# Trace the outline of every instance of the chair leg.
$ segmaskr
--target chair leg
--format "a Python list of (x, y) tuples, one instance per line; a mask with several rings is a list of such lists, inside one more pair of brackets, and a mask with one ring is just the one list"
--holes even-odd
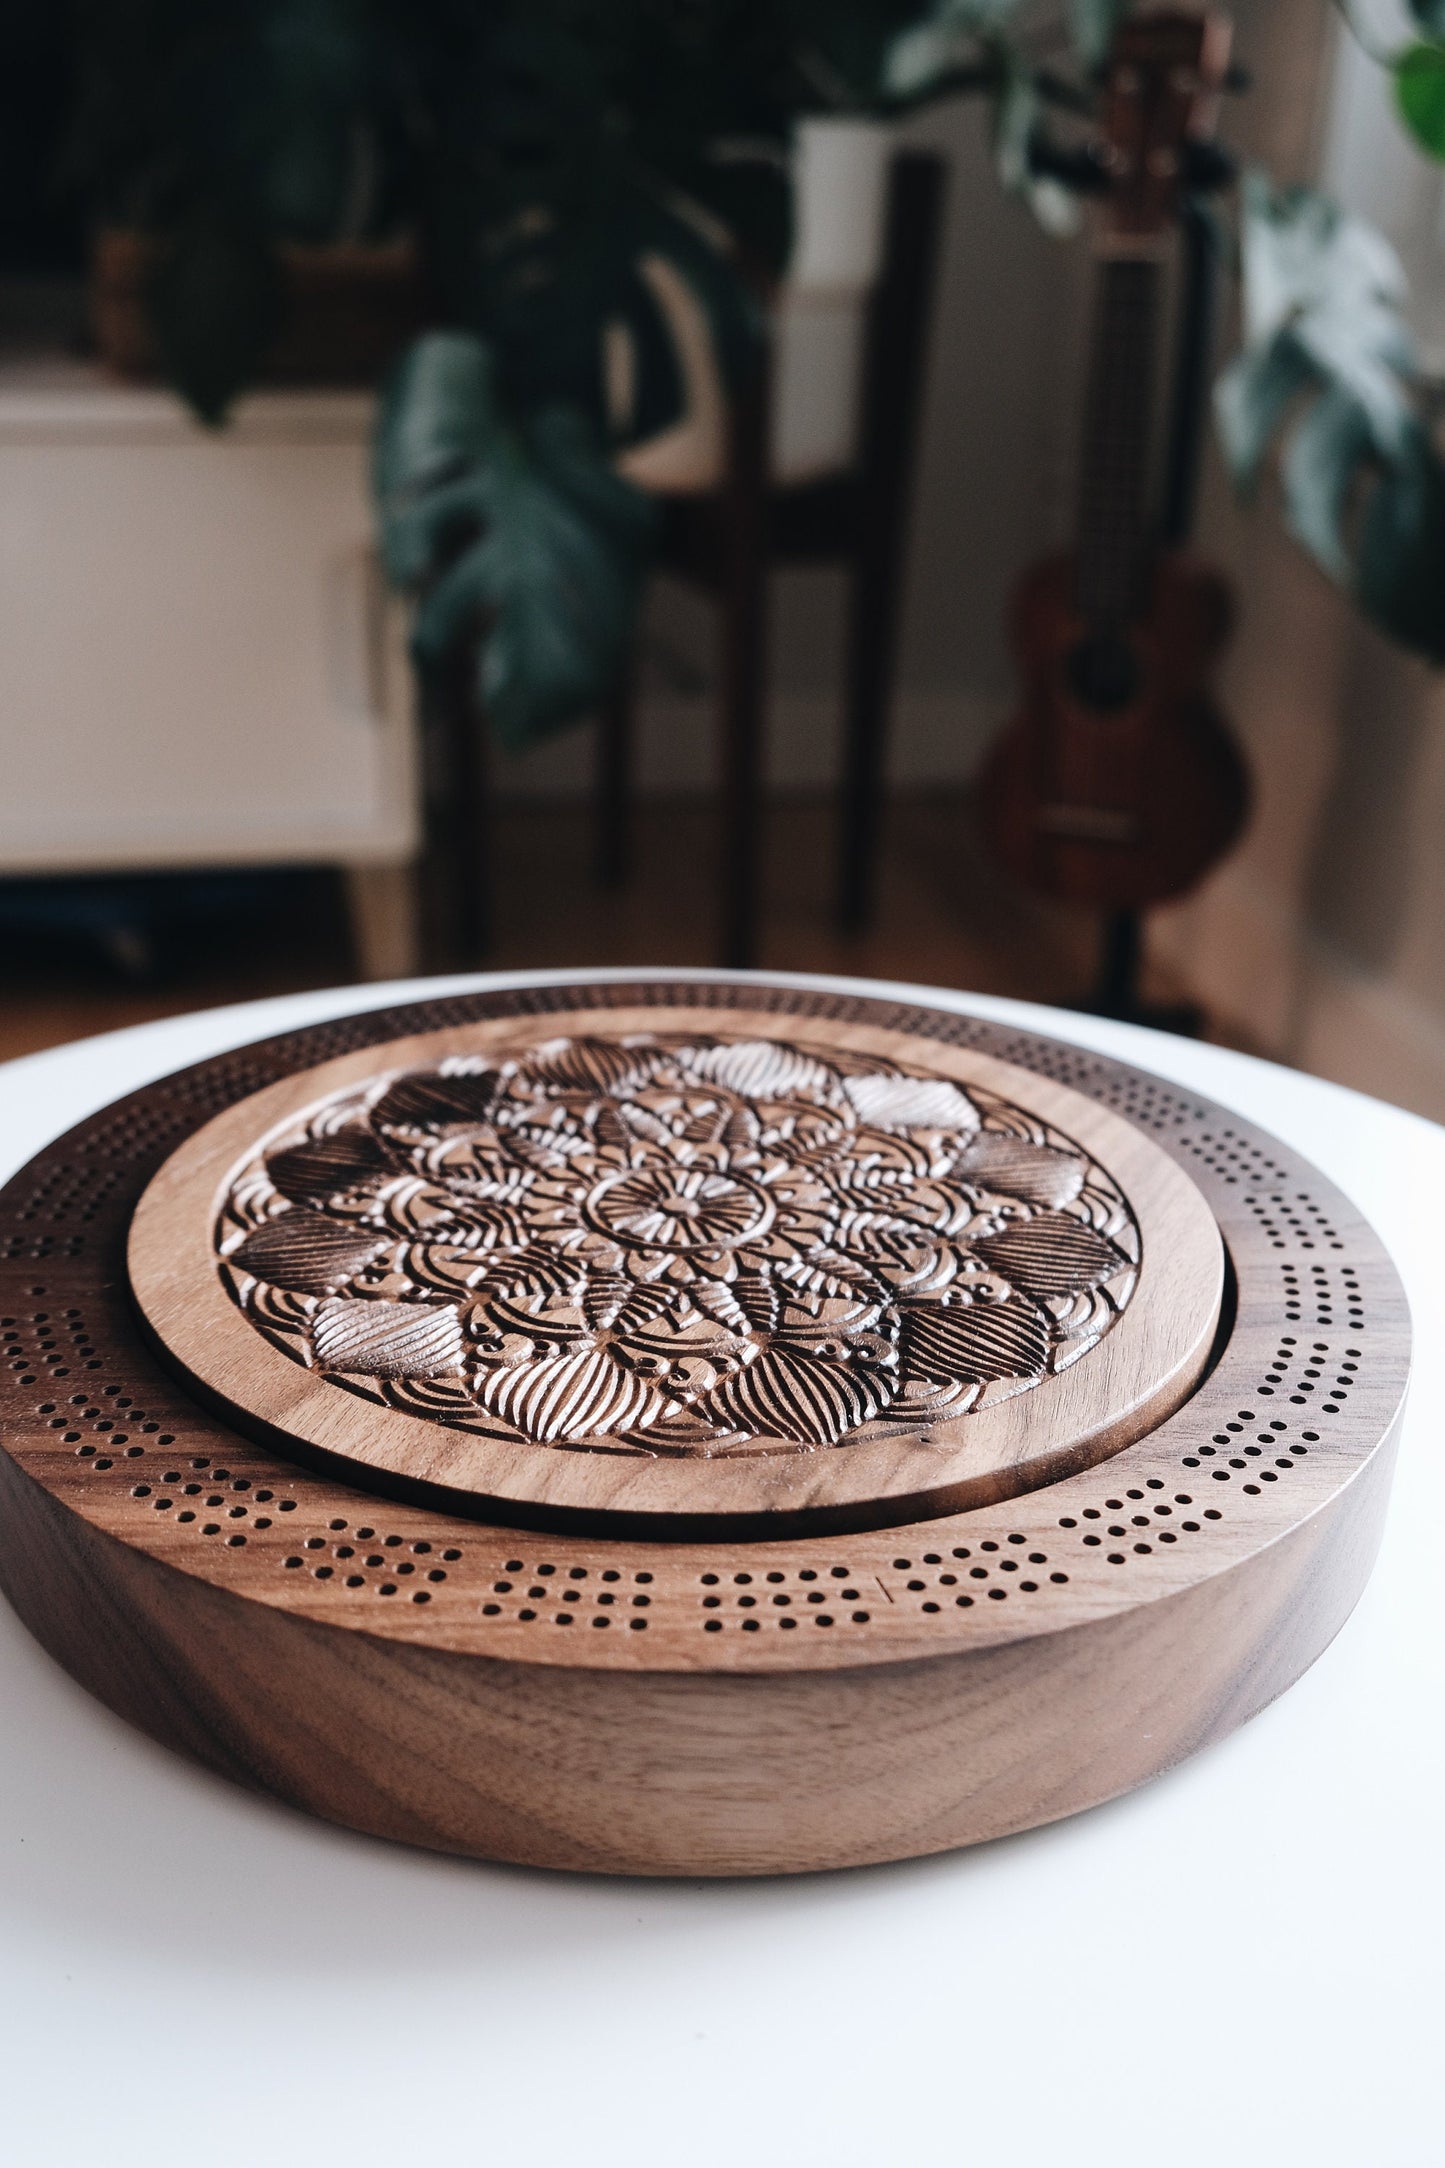
[(882, 825), (886, 734), (891, 703), (896, 641), (896, 580), (892, 568), (879, 566), (870, 551), (856, 568), (852, 584), (851, 624), (845, 686), (844, 771), (841, 803), (838, 914), (843, 931), (853, 934), (864, 931), (873, 920), (876, 904), (876, 873)]
[(632, 855), (632, 776), (634, 741), (635, 677), (629, 661), (598, 716), (594, 844), (594, 876), (600, 887), (622, 887), (630, 876)]
[(485, 722), (475, 691), (476, 659), (474, 645), (467, 643), (421, 679), (424, 849), (423, 914), (425, 945), (430, 969), (470, 968), (484, 957), (491, 936), (491, 910)]
[(905, 151), (895, 158), (891, 172), (884, 253), (885, 271), (870, 308), (865, 366), (858, 527), (854, 542), (853, 603), (847, 664), (838, 897), (839, 923), (851, 934), (864, 930), (873, 916), (883, 800), (885, 742), (896, 659), (911, 485), (923, 384), (923, 368), (941, 226), (945, 171), (934, 154)]
[(376, 982), (413, 976), (418, 968), (416, 868), (412, 863), (350, 864), (344, 870), (348, 911), (358, 971), (362, 979)]
[(722, 660), (723, 882), (724, 908), (722, 962), (726, 968), (749, 969), (757, 962), (767, 626), (767, 462), (769, 443), (769, 388), (765, 362), (753, 383), (736, 396), (730, 414), (729, 471), (725, 497)]
[(761, 612), (752, 593), (730, 594), (724, 633), (724, 697), (723, 886), (724, 914), (721, 962), (728, 968), (749, 969), (756, 965), (758, 946), (759, 829), (761, 812), (762, 720), (762, 675), (759, 653)]

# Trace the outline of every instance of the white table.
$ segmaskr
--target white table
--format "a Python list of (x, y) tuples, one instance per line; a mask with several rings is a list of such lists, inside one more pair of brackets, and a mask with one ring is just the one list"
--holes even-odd
[[(1075, 1015), (933, 991), (927, 998), (1075, 1039), (1213, 1094), (1297, 1144), (1358, 1201), (1394, 1252), (1409, 1284), (1419, 1364), (1389, 1530), (1377, 1573), (1346, 1631), (1297, 1687), (1238, 1734), (1137, 1794), (1066, 1823), (963, 1854), (812, 1880), (676, 1885), (569, 1878), (419, 1855), (322, 1826), (177, 1760), (87, 1698), (0, 1606), (0, 2132), (16, 2168), (386, 2163), (819, 2164), (998, 2162), (1145, 2168), (1308, 2163), (1310, 2168), (1415, 2168), (1445, 2160), (1441, 1729), (1445, 1698), (1437, 1538), (1445, 1519), (1442, 1454), (1445, 1132), (1401, 1111), (1243, 1056)], [(0, 1173), (108, 1099), (192, 1060), (324, 1016), (488, 981), (447, 980), (294, 996), (153, 1024), (25, 1059), (0, 1070)], [(899, 997), (899, 987), (797, 979)]]

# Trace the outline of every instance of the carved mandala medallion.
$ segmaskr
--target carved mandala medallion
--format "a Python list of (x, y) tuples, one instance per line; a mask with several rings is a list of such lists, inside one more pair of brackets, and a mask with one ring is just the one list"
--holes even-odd
[(1139, 1282), (1140, 1226), (1117, 1182), (1075, 1142), (1007, 1099), (883, 1060), (774, 1040), (647, 1034), (560, 1038), (511, 1060), (468, 1055), (377, 1077), (332, 1095), (271, 1135), (229, 1183), (213, 1230), (217, 1269), (239, 1310), (275, 1347), (330, 1382), (392, 1408), (501, 1442), (660, 1459), (792, 1454), (922, 1433), (1025, 1392), (1087, 1355), (1118, 1320)]

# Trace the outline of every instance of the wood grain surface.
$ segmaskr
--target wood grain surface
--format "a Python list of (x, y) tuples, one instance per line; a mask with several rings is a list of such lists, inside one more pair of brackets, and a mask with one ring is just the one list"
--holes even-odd
[[(143, 1317), (175, 1364), (241, 1428), (332, 1467), (442, 1505), (485, 1515), (521, 1510), (534, 1524), (602, 1529), (617, 1518), (642, 1534), (762, 1533), (785, 1522), (814, 1528), (877, 1527), (1011, 1495), (1099, 1461), (1163, 1418), (1194, 1389), (1213, 1345), (1223, 1291), (1223, 1253), (1215, 1222), (1194, 1181), (1145, 1134), (1081, 1094), (973, 1051), (929, 1046), (908, 1033), (844, 1022), (805, 1037), (805, 1056), (849, 1057), (860, 1096), (892, 1081), (884, 1067), (905, 1065), (902, 1113), (929, 1113), (926, 1079), (937, 1078), (965, 1112), (1000, 1101), (999, 1127), (938, 1151), (939, 1130), (923, 1122), (886, 1128), (857, 1121), (823, 1146), (746, 1141), (731, 1147), (667, 1138), (684, 1157), (675, 1160), (645, 1131), (610, 1150), (593, 1151), (591, 1130), (564, 1143), (587, 1148), (588, 1173), (556, 1151), (518, 1205), (504, 1207), (522, 1261), (532, 1257), (538, 1227), (571, 1245), (580, 1233), (601, 1253), (604, 1292), (632, 1268), (623, 1290), (628, 1304), (647, 1303), (637, 1331), (592, 1334), (571, 1290), (555, 1296), (569, 1338), (543, 1345), (531, 1367), (550, 1394), (539, 1413), (551, 1419), (569, 1382), (590, 1411), (609, 1389), (624, 1418), (636, 1402), (639, 1366), (695, 1346), (698, 1326), (721, 1330), (689, 1297), (692, 1288), (735, 1306), (717, 1274), (778, 1273), (769, 1294), (791, 1289), (798, 1322), (790, 1346), (784, 1317), (744, 1351), (759, 1358), (730, 1381), (735, 1392), (774, 1365), (826, 1418), (837, 1395), (839, 1429), (804, 1431), (801, 1442), (769, 1431), (767, 1416), (740, 1418), (734, 1444), (664, 1457), (654, 1443), (664, 1425), (599, 1435), (581, 1426), (549, 1445), (534, 1435), (497, 1435), (496, 1418), (447, 1379), (463, 1360), (443, 1344), (439, 1371), (416, 1378), (400, 1405), (379, 1395), (404, 1391), (405, 1350), (395, 1358), (399, 1374), (374, 1381), (297, 1358), (297, 1339), (260, 1333), (218, 1267), (216, 1217), (229, 1189), (264, 1180), (259, 1145), (272, 1139), (270, 1165), (333, 1156), (314, 1188), (355, 1180), (356, 1144), (375, 1149), (375, 1127), (335, 1126), (349, 1107), (405, 1093), (492, 1082), (490, 1073), (437, 1073), (438, 1063), (477, 1060), (537, 1068), (539, 1048), (569, 1058), (568, 1086), (579, 1048), (601, 1063), (657, 1041), (645, 1006), (621, 1012), (577, 1011), (529, 1027), (510, 1020), (414, 1036), (298, 1074), (214, 1118), (176, 1150), (146, 1188), (132, 1221), (127, 1266)], [(433, 1267), (431, 1300), (338, 1302), (340, 1275), (381, 1246), (374, 1235), (406, 1250), (379, 1212), (358, 1220), (355, 1199), (341, 1195), (331, 1219), (304, 1203), (257, 1221), (261, 1243), (278, 1234), (295, 1251), (300, 1228), (324, 1245), (317, 1279), (306, 1255), (276, 1299), (283, 1321), (303, 1306), (324, 1326), (349, 1311), (409, 1337), (440, 1327), (462, 1344), (459, 1301), (488, 1326), (494, 1313), (524, 1326), (517, 1301), (485, 1307), (460, 1275), (496, 1274), (500, 1246), (448, 1252), (460, 1274), (452, 1287)], [(603, 1204), (622, 1187), (697, 1179), (761, 1202), (775, 1217), (757, 1242), (640, 1241), (618, 1251), (587, 1226), (585, 1192), (600, 1171)], [(958, 1270), (937, 1305), (911, 1292), (881, 1314), (869, 1295), (829, 1302), (783, 1280), (821, 1219), (832, 1243), (852, 1246), (854, 1256), (812, 1246), (885, 1294), (874, 1273), (897, 1268), (897, 1232), (913, 1227), (922, 1256), (977, 1267), (980, 1286), (1007, 1299), (944, 1309), (966, 1278)], [(870, 1354), (901, 1314), (905, 1364), (909, 1331), (1014, 1325), (1025, 1345), (1016, 1362), (1007, 1347), (974, 1370), (995, 1380), (991, 1403), (969, 1407), (967, 1386), (935, 1394), (941, 1413), (897, 1387), (898, 1350), (881, 1347), (892, 1369), (871, 1372), (849, 1354)], [(711, 1080), (722, 1056), (755, 1063), (758, 1050), (777, 1048), (780, 1063), (798, 1066), (798, 1035), (784, 1019), (740, 1007), (719, 1041), (717, 1012), (683, 1011), (668, 1018), (670, 1041), (691, 1039), (712, 1065), (691, 1097), (711, 1114), (768, 1112), (764, 1093), (724, 1092)], [(386, 1162), (378, 1179), (403, 1192), (391, 1216), (403, 1229), (420, 1220), (426, 1256), (436, 1258), (439, 1183), (434, 1179), (417, 1199), (413, 1164), (434, 1167), (439, 1151), (463, 1152), (460, 1208), (466, 1211), (476, 1190), (475, 1123), (435, 1129), (437, 1142)], [(1053, 1320), (1030, 1291), (1050, 1284), (1071, 1238), (1108, 1258), (1086, 1260), (1077, 1275), (1083, 1326), (1053, 1372), (1044, 1368), (1042, 1328)], [(1094, 1231), (1090, 1217), (1027, 1202), (1031, 1183), (1061, 1179), (1061, 1197), (1093, 1174), (1081, 1204), (1113, 1210), (1133, 1259)], [(904, 1185), (864, 1187), (863, 1149), (926, 1159), (927, 1172)], [(992, 1144), (1017, 1153), (1023, 1118), (1042, 1139), (1021, 1170), (968, 1174)], [(1055, 1229), (1053, 1250), (1025, 1251), (1012, 1288), (1000, 1272), (1011, 1242), (1046, 1241)], [(640, 1091), (602, 1099), (602, 1109), (656, 1122)], [(529, 1366), (500, 1359), (482, 1378), (513, 1392)], [(670, 1288), (697, 1323), (688, 1334), (657, 1306)], [(581, 1129), (575, 1089), (540, 1104)], [(714, 1209), (725, 1238), (727, 1194), (711, 1200), (704, 1188), (692, 1224)], [(1096, 1280), (1112, 1276), (1129, 1297), (1088, 1299)], [(965, 1213), (982, 1231), (979, 1241), (946, 1232)], [(1013, 1182), (1022, 1197), (986, 1195), (990, 1181)], [(815, 1355), (822, 1332), (836, 1331), (832, 1359)], [(514, 1143), (509, 1173), (533, 1180)], [(494, 1426), (480, 1434), (458, 1427), (463, 1414)], [(901, 1216), (924, 1208), (945, 1232)], [(916, 1079), (925, 1079), (922, 1107), (910, 1108)], [(962, 1174), (935, 1180), (934, 1168), (957, 1166)], [(1018, 1217), (976, 1208), (980, 1197)], [(975, 1343), (960, 1359), (997, 1352)], [(771, 1206), (779, 1188), (795, 1203)], [(822, 1121), (832, 1109), (802, 1105)], [(572, 1247), (555, 1252), (570, 1270)], [(662, 1105), (678, 1095), (652, 1091)]]
[[(1193, 1094), (1075, 1049), (927, 1007), (749, 982), (703, 986), (665, 981), (485, 993), (327, 1025), (204, 1063), (110, 1108), (53, 1145), (0, 1195), (0, 1578), (37, 1637), (90, 1689), (154, 1735), (240, 1779), (346, 1825), (446, 1850), (567, 1867), (661, 1874), (795, 1872), (942, 1849), (1055, 1818), (1126, 1789), (1233, 1727), (1292, 1681), (1329, 1641), (1362, 1588), (1378, 1535), (1409, 1360), (1409, 1317), (1390, 1261), (1347, 1200), (1286, 1145)], [(1018, 1494), (900, 1526), (688, 1541), (488, 1523), (347, 1481), (242, 1434), (190, 1392), (142, 1334), (126, 1286), (123, 1251), (134, 1203), (175, 1148), (225, 1109), (339, 1057), (371, 1064), (392, 1041), (473, 1027), (643, 1012), (658, 1033), (701, 1011), (718, 1034), (741, 1006), (804, 1039), (841, 1025), (906, 1034), (921, 1069), (960, 1049), (1067, 1087), (1149, 1136), (1206, 1198), (1230, 1259), (1230, 1297), (1215, 1359), (1188, 1399), (1109, 1459)]]

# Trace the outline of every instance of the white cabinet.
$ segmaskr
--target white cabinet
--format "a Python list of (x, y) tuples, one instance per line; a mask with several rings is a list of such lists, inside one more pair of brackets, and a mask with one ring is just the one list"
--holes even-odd
[[(354, 393), (271, 392), (246, 400), (224, 433), (202, 431), (167, 392), (112, 383), (82, 365), (0, 367), (0, 870), (8, 873), (244, 863), (329, 863), (377, 872), (361, 884), (362, 930), (374, 944), (386, 930), (378, 902), (417, 848), (416, 766), (401, 613), (385, 595), (376, 572), (366, 469), (371, 401)], [(395, 956), (375, 962), (404, 962), (403, 929), (395, 928)]]

